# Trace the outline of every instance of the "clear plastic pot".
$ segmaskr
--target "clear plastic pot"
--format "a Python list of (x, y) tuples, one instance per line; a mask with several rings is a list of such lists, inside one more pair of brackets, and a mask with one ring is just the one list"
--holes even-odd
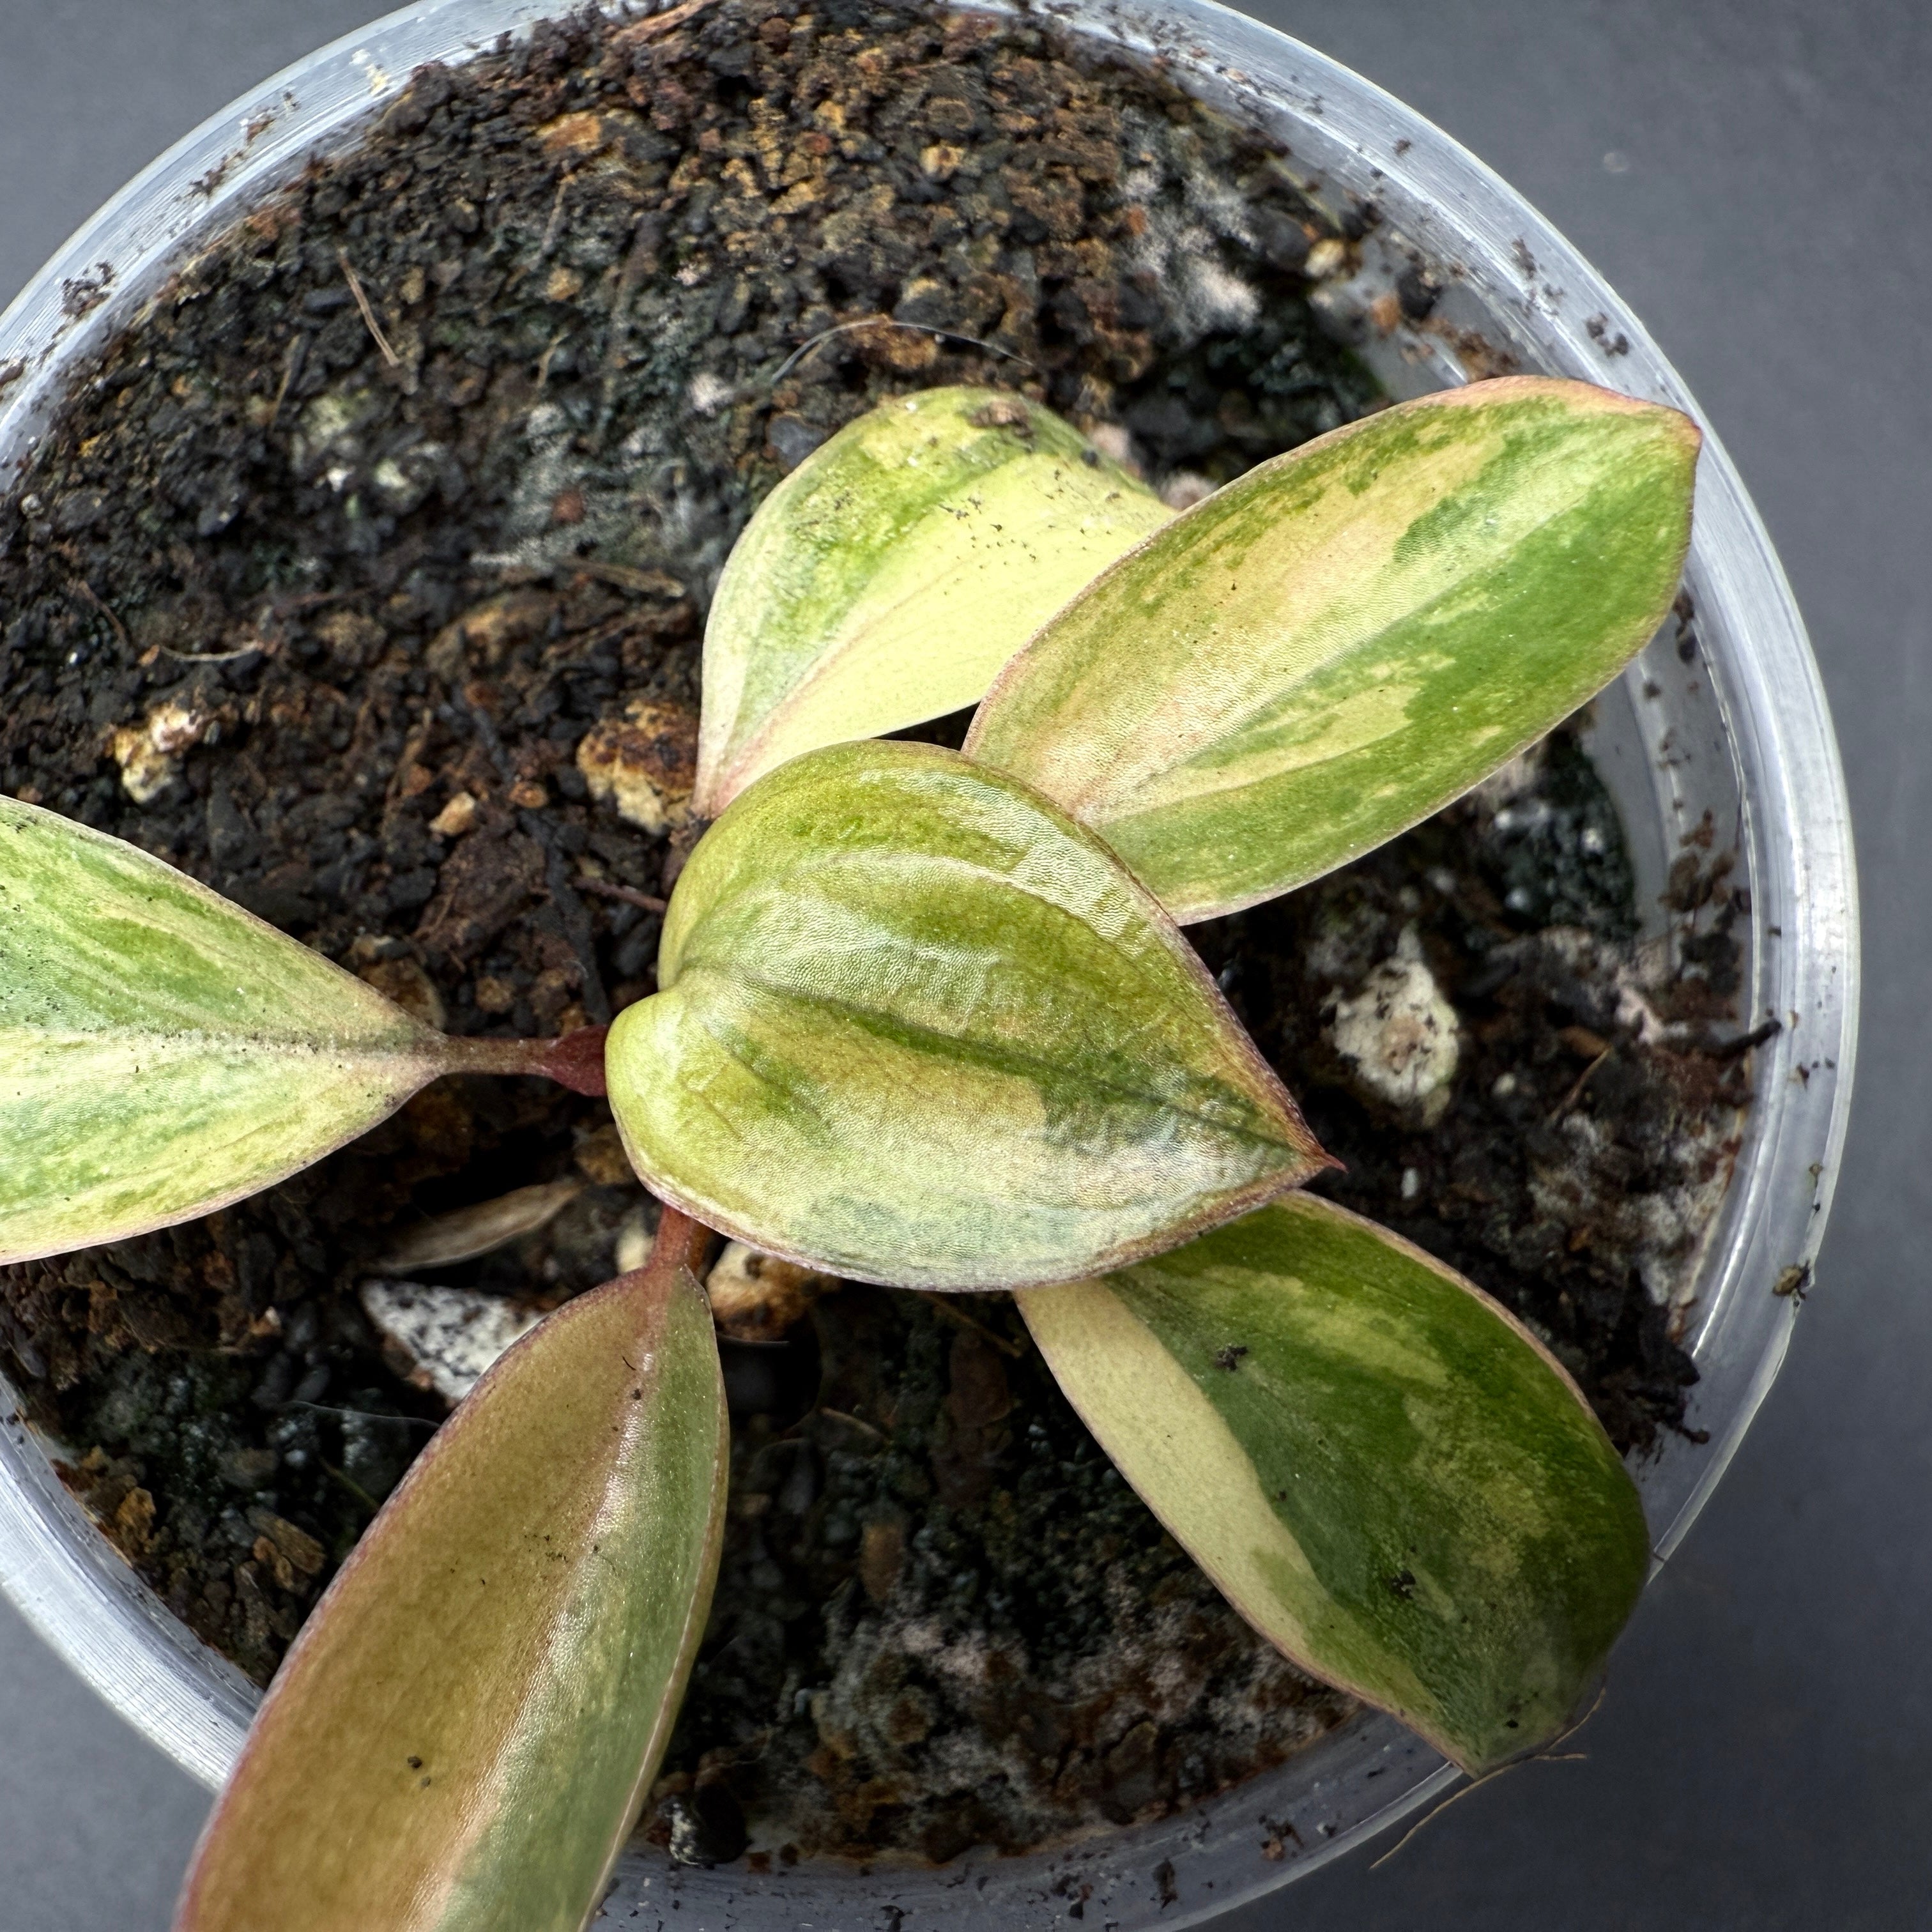
[[(1636, 1468), (1660, 1559), (1669, 1556), (1721, 1474), (1781, 1363), (1802, 1281), (1820, 1243), (1843, 1145), (1856, 1030), (1856, 908), (1847, 805), (1825, 700), (1797, 610), (1762, 526), (1715, 436), (1704, 446), (1689, 578), (1699, 648), (1690, 662), (1660, 641), (1598, 704), (1591, 750), (1621, 806), (1646, 905), (1706, 812), (1750, 892), (1740, 1020), (1780, 1022), (1752, 1063), (1754, 1093), (1728, 1195), (1700, 1257), (1687, 1335), (1700, 1371), (1688, 1420), (1708, 1441), (1672, 1442)], [(1322, 201), (1372, 200), (1379, 213), (1358, 271), (1324, 292), (1330, 314), (1398, 392), (1411, 394), (1508, 367), (1576, 376), (1699, 412), (1640, 323), (1575, 250), (1502, 181), (1427, 122), (1319, 53), (1207, 0), (1061, 0), (1044, 10), (1070, 30), (1144, 58), (1234, 117), (1280, 136)], [(607, 1912), (616, 1920), (676, 1901), (684, 1932), (734, 1928), (1046, 1928), (1069, 1921), (1172, 1932), (1293, 1880), (1445, 1790), (1454, 1772), (1390, 1719), (1366, 1715), (1274, 1771), (1173, 1817), (1030, 1858), (968, 1852), (940, 1870), (858, 1870), (834, 1859), (760, 1874), (679, 1868), (642, 1850), (627, 1856)], [(559, 8), (547, 0), (424, 0), (278, 75), (185, 139), (107, 204), (0, 317), (0, 461), (22, 460), (74, 366), (153, 292), (173, 260), (324, 148), (340, 145), (425, 60), (464, 61)], [(40, 1444), (16, 1421), (0, 1431), (0, 1584), (41, 1634), (115, 1708), (196, 1778), (214, 1786), (236, 1755), (256, 1694), (166, 1612), (67, 1496)], [(1410, 259), (1426, 264), (1444, 290), (1426, 324), (1383, 330), (1369, 304)], [(104, 286), (106, 299), (76, 317), (67, 287)]]

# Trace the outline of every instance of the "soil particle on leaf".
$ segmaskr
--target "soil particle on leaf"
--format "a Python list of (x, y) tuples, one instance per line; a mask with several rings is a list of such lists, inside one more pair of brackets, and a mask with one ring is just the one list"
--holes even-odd
[[(1297, 191), (1281, 154), (1172, 88), (1031, 25), (857, 4), (723, 0), (671, 26), (555, 21), (464, 70), (419, 74), (355, 148), (317, 163), (173, 278), (82, 374), (0, 512), (0, 788), (131, 840), (197, 876), (456, 1034), (553, 1034), (600, 1020), (652, 991), (662, 896), (682, 861), (703, 615), (729, 546), (763, 494), (829, 434), (885, 396), (940, 382), (979, 382), (1045, 401), (1179, 502), (1378, 403), (1370, 379), (1315, 326), (1308, 278), (1346, 245)], [(1281, 1759), (1348, 1712), (1252, 1635), (1117, 1478), (1031, 1353), (1013, 1310), (848, 1286), (794, 1298), (789, 1330), (724, 1344), (734, 1412), (731, 1519), (715, 1613), (646, 1827), (679, 1857), (951, 1856), (980, 1841), (1011, 1850), (1174, 1808)], [(1701, 1050), (1737, 985), (1721, 856), (1693, 850), (1672, 902), (1686, 935), (1673, 965), (1637, 946), (1616, 821), (1586, 762), (1562, 740), (1510, 799), (1472, 803), (1304, 894), (1195, 933), (1222, 983), (1348, 1170), (1331, 1190), (1462, 1268), (1545, 1334), (1626, 1447), (1681, 1423), (1690, 1364), (1672, 1338), (1675, 1288), (1724, 1174), (1748, 1061)], [(320, 1168), (199, 1223), (0, 1274), (0, 1336), (31, 1418), (60, 1444), (70, 1484), (178, 1616), (264, 1682), (322, 1586), (446, 1410), (359, 1298), (413, 1234), (542, 1183), (566, 1204), (491, 1252), (434, 1269), (433, 1288), (499, 1298), (506, 1330), (603, 1280), (652, 1220), (598, 1102), (530, 1081), (445, 1080)], [(1327, 1032), (1410, 928), (1461, 1030), (1446, 1110), (1432, 1126), (1361, 1094)]]

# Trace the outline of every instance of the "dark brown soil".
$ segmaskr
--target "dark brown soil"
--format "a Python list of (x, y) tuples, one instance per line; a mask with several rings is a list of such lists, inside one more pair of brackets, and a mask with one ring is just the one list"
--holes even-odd
[[(694, 731), (698, 634), (716, 572), (752, 506), (824, 436), (886, 394), (945, 381), (1021, 386), (1090, 430), (1122, 431), (1153, 478), (1218, 480), (1375, 405), (1368, 379), (1315, 328), (1298, 271), (1322, 224), (1265, 147), (1148, 78), (1070, 51), (1045, 32), (867, 7), (732, 2), (662, 33), (566, 22), (464, 72), (421, 76), (354, 153), (322, 164), (174, 280), (82, 380), (0, 518), (0, 787), (131, 839), (208, 881), (458, 1033), (549, 1033), (602, 1018), (651, 990), (658, 920), (608, 890), (656, 893), (682, 855), (591, 801), (574, 758), (586, 731), (645, 695)], [(844, 1288), (782, 1351), (734, 1350), (734, 1517), (713, 1620), (652, 1822), (684, 1855), (754, 1857), (1024, 1845), (1169, 1808), (1280, 1758), (1348, 1708), (1252, 1637), (1118, 1480), (1024, 1344), (1010, 1308)], [(1729, 993), (1722, 879), (1692, 852), (1676, 910), (1700, 922), (1690, 976), (1642, 976), (1616, 822), (1585, 761), (1559, 745), (1509, 807), (1475, 803), (1289, 902), (1198, 932), (1204, 951), (1348, 1172), (1334, 1191), (1460, 1265), (1547, 1334), (1627, 1447), (1680, 1424), (1690, 1364), (1669, 1336), (1670, 1286), (1724, 1166), (1744, 1063), (1703, 1051)], [(264, 1682), (321, 1586), (442, 1412), (385, 1359), (355, 1293), (399, 1226), (573, 1171), (586, 1191), (540, 1234), (445, 1276), (549, 1306), (608, 1275), (619, 1224), (638, 1206), (601, 1106), (532, 1082), (446, 1081), (365, 1141), (268, 1195), (189, 1227), (0, 1275), (0, 1332), (31, 1415), (72, 1450), (71, 1483), (179, 1616)], [(1346, 1084), (1323, 1016), (1414, 924), (1468, 1034), (1450, 1112), (1430, 1130), (1378, 1113)]]

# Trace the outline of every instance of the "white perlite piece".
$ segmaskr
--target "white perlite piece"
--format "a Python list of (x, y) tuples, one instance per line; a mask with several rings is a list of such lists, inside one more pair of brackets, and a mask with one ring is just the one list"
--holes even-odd
[(1454, 1009), (1442, 994), (1424, 958), (1414, 926), (1403, 927), (1394, 956), (1372, 970), (1354, 997), (1337, 997), (1329, 1035), (1337, 1052), (1350, 1064), (1355, 1082), (1367, 1096), (1419, 1116), (1425, 1125), (1435, 1125), (1447, 1108), (1460, 1055), (1460, 1025)]
[(700, 414), (710, 416), (732, 400), (735, 392), (730, 382), (712, 371), (701, 371), (692, 380), (688, 392), (692, 406)]
[(537, 1325), (542, 1318), (502, 1298), (474, 1290), (398, 1280), (376, 1280), (364, 1282), (360, 1292), (364, 1309), (383, 1339), (409, 1361), (406, 1378), (413, 1385), (440, 1394), (453, 1406), (468, 1394), (483, 1375), (508, 1348)]
[(150, 804), (179, 775), (181, 754), (200, 742), (210, 722), (207, 716), (170, 699), (154, 707), (139, 728), (123, 727), (113, 732), (109, 749), (121, 772), (122, 784), (129, 797), (137, 805)]
[(652, 1243), (652, 1230), (641, 1204), (629, 1210), (620, 1226), (615, 1240), (615, 1264), (617, 1274), (633, 1273), (646, 1264)]
[(718, 1332), (735, 1340), (776, 1341), (806, 1316), (814, 1300), (838, 1284), (836, 1277), (808, 1269), (733, 1240), (728, 1242), (707, 1274), (705, 1288)]

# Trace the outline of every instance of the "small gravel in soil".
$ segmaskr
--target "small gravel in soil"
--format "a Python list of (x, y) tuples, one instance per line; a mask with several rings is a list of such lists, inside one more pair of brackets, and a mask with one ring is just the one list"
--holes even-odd
[[(692, 831), (627, 824), (587, 785), (578, 748), (643, 698), (674, 776), (695, 730), (699, 631), (722, 559), (756, 501), (829, 433), (885, 395), (946, 381), (1024, 388), (1176, 490), (1195, 490), (1376, 406), (1373, 385), (1312, 323), (1300, 271), (1312, 242), (1346, 245), (1298, 194), (1279, 154), (1173, 91), (1030, 28), (862, 6), (734, 0), (666, 32), (573, 20), (464, 71), (420, 75), (353, 153), (318, 164), (175, 279), (83, 377), (0, 519), (0, 787), (129, 838), (205, 880), (456, 1033), (550, 1033), (602, 1018), (651, 991), (658, 919), (638, 904), (674, 879)], [(1009, 1848), (1172, 1808), (1277, 1760), (1348, 1710), (1252, 1636), (1114, 1475), (994, 1298), (964, 1308), (848, 1286), (778, 1352), (732, 1348), (734, 1503), (716, 1610), (649, 1826), (709, 1858)], [(1744, 1063), (1702, 1052), (1735, 976), (1722, 872), (1695, 852), (1677, 891), (1688, 976), (1638, 948), (1616, 824), (1586, 762), (1560, 743), (1508, 805), (1472, 804), (1294, 898), (1195, 935), (1347, 1173), (1331, 1190), (1461, 1266), (1546, 1334), (1626, 1447), (1680, 1425), (1690, 1365), (1670, 1335), (1675, 1286), (1726, 1166)], [(534, 1182), (576, 1174), (584, 1188), (540, 1233), (436, 1277), (550, 1307), (608, 1274), (620, 1230), (644, 1210), (602, 1106), (529, 1082), (453, 1080), (312, 1172), (201, 1223), (0, 1275), (0, 1331), (31, 1417), (70, 1449), (68, 1480), (178, 1616), (264, 1682), (322, 1585), (443, 1412), (373, 1334), (356, 1294), (400, 1229)], [(1445, 1118), (1427, 1129), (1358, 1094), (1327, 1029), (1409, 925), (1467, 1036)]]

